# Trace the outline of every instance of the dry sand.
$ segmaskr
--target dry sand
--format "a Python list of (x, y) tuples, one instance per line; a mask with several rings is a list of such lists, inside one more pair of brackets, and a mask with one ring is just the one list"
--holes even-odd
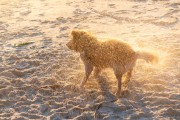
[[(163, 119), (180, 119), (180, 25), (180, 0), (1, 0), (0, 3), (0, 120), (11, 119), (15, 120), (34, 119), (44, 120), (49, 119), (55, 120), (68, 119), (84, 120), (99, 119), (111, 120), (128, 119), (136, 120), (134, 119), (149, 120), (154, 119), (158, 120)], [(108, 69), (103, 71), (100, 78), (96, 80), (92, 75), (85, 86), (84, 91), (78, 89), (77, 87), (83, 77), (84, 72), (82, 63), (79, 58), (79, 54), (69, 50), (65, 45), (69, 39), (69, 32), (74, 28), (79, 29), (86, 29), (93, 32), (98, 38), (102, 39), (110, 37), (122, 39), (130, 43), (134, 48), (141, 49), (149, 49), (155, 51), (160, 57), (159, 65), (150, 65), (140, 60), (138, 61), (134, 71), (133, 76), (128, 88), (129, 94), (112, 102), (115, 98), (114, 94), (116, 90), (117, 83), (112, 71)], [(29, 45), (15, 46), (25, 42), (31, 42)], [(108, 102), (101, 103), (104, 101), (112, 101)]]

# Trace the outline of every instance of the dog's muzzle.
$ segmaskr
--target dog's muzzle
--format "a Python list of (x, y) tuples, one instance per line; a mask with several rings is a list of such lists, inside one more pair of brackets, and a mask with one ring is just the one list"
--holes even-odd
[(72, 50), (73, 48), (71, 42), (68, 42), (66, 45), (68, 48)]

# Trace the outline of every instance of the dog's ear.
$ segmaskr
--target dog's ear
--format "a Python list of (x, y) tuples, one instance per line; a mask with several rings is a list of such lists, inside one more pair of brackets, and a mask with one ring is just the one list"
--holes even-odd
[(73, 30), (71, 33), (71, 34), (74, 38), (78, 38), (80, 35), (80, 31), (78, 30)]
[(82, 37), (82, 36), (87, 34), (88, 32), (84, 30), (73, 30), (71, 33), (71, 35), (75, 38), (77, 38)]

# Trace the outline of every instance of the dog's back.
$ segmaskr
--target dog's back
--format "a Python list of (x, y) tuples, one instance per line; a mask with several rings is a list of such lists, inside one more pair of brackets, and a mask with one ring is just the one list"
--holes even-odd
[(135, 52), (131, 47), (131, 46), (126, 43), (122, 41), (112, 40), (107, 40), (109, 41), (102, 42), (98, 41), (98, 42), (95, 46), (91, 45), (91, 47), (87, 49), (86, 54), (88, 58), (94, 66), (103, 68), (107, 67), (111, 67), (116, 64), (119, 65), (124, 65), (134, 63), (136, 61), (136, 57)]

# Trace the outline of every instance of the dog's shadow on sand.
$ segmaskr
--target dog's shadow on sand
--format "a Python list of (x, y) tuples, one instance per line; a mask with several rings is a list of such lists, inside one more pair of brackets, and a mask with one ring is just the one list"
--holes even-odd
[[(118, 99), (116, 95), (114, 94), (116, 93), (112, 93), (110, 90), (112, 89), (108, 86), (111, 85), (107, 82), (108, 78), (106, 76), (100, 75), (96, 77), (96, 79), (98, 83), (103, 94), (102, 95), (104, 96), (105, 100), (107, 100)], [(122, 96), (119, 98), (124, 98), (128, 97), (130, 93), (129, 92), (126, 88), (125, 90), (122, 90)], [(122, 87), (123, 89), (123, 86)]]
[(104, 95), (105, 100), (111, 100), (116, 98), (116, 96), (112, 93), (110, 92), (110, 88), (108, 82), (107, 83), (108, 78), (105, 76), (100, 75), (96, 77), (96, 79), (99, 85), (102, 92), (103, 97)]

